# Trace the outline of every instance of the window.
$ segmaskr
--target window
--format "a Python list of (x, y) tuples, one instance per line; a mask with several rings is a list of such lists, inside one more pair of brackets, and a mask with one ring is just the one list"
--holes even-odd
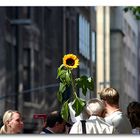
[(13, 7), (8, 7), (7, 6), (6, 11), (7, 18), (11, 19), (15, 19), (17, 12), (17, 8)]
[(40, 27), (41, 26), (42, 16), (42, 7), (35, 7), (33, 13), (33, 18), (34, 22), (36, 25), (36, 26)]
[[(6, 64), (5, 62), (6, 68), (6, 90), (7, 98), (11, 97), (10, 98), (11, 98), (11, 102), (14, 102), (14, 98), (12, 98), (12, 96), (14, 97), (13, 94), (16, 94), (16, 81), (17, 75), (16, 71), (15, 58), (15, 47), (11, 46), (11, 44), (7, 42), (6, 43), (5, 47), (6, 49), (5, 53), (6, 57)], [(1, 66), (5, 64), (3, 63), (1, 63)], [(2, 75), (2, 70), (1, 73)], [(2, 54), (2, 51), (1, 52)]]
[(87, 59), (91, 58), (90, 57), (89, 48), (90, 50), (90, 25), (88, 21), (81, 15), (79, 17), (79, 52)]
[[(89, 68), (85, 63), (81, 62), (80, 63), (80, 67), (79, 65), (80, 71), (80, 76), (83, 75), (89, 76), (90, 74), (90, 69)], [(86, 96), (87, 97), (83, 96), (81, 88), (79, 91), (80, 93), (80, 97), (85, 99), (89, 99), (90, 97), (90, 91), (88, 89), (87, 92)]]
[(23, 19), (29, 19), (31, 16), (31, 8), (29, 7), (21, 7), (20, 9), (22, 10), (20, 12)]
[(66, 22), (66, 47), (67, 45), (66, 49), (66, 53), (69, 53), (70, 47), (70, 21), (67, 17)]
[(92, 61), (95, 62), (95, 53), (96, 55), (95, 48), (95, 44), (96, 46), (95, 39), (95, 32), (92, 32)]
[[(24, 55), (23, 58), (24, 56), (23, 61), (23, 90), (25, 91), (30, 89), (30, 49), (27, 49), (27, 48), (23, 50)], [(24, 92), (24, 95), (23, 96), (25, 101), (30, 101), (31, 99), (31, 92), (30, 91), (28, 92)]]
[(84, 75), (89, 76), (90, 74), (90, 69), (89, 68), (85, 63), (81, 62), (80, 63), (80, 67), (79, 65), (80, 71), (80, 75)]
[(39, 80), (39, 52), (35, 50), (34, 51), (34, 64), (35, 62), (34, 69), (34, 79), (35, 81), (34, 80), (35, 86), (38, 86)]

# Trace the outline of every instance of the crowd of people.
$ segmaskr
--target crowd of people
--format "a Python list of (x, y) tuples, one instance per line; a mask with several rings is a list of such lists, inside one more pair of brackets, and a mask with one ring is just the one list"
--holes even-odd
[[(98, 93), (100, 98), (101, 99), (95, 98), (91, 99), (87, 101), (86, 105), (82, 113), (83, 117), (79, 117), (79, 119), (75, 119), (76, 121), (71, 124), (65, 121), (62, 117), (59, 111), (54, 111), (47, 115), (46, 124), (46, 125), (39, 134), (140, 134), (140, 103), (135, 101), (129, 103), (127, 107), (127, 114), (125, 115), (121, 110), (119, 106), (119, 94), (117, 90), (113, 88), (104, 88), (103, 90)], [(3, 125), (0, 130), (0, 134), (21, 134), (24, 126), (24, 122), (23, 124), (21, 113), (15, 110), (9, 110), (4, 113), (3, 118)], [(70, 119), (73, 120), (73, 118)]]

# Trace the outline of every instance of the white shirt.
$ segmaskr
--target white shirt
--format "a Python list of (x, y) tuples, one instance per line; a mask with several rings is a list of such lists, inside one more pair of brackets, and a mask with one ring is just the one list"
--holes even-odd
[(132, 129), (132, 134), (137, 134), (135, 135), (140, 134), (140, 128), (139, 127), (135, 127), (137, 128)]
[(117, 130), (120, 134), (131, 134), (132, 128), (130, 123), (127, 117), (126, 118), (126, 114), (125, 116), (121, 111), (118, 111), (114, 112), (110, 115), (106, 117), (105, 116), (105, 121), (111, 125), (113, 125)]
[[(86, 127), (86, 134), (113, 134), (117, 133), (114, 128), (114, 127), (107, 123), (105, 121), (103, 118), (96, 116), (92, 116), (87, 120), (86, 121), (86, 125), (85, 123)], [(76, 121), (78, 122), (74, 123), (70, 131), (70, 134), (82, 134), (82, 125), (80, 121)]]

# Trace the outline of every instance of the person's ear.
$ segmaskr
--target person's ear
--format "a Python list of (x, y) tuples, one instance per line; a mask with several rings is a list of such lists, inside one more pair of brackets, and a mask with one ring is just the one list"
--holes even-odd
[(6, 127), (7, 126), (10, 126), (10, 121), (9, 120), (5, 122)]
[(58, 126), (60, 124), (57, 122), (56, 121), (55, 126)]

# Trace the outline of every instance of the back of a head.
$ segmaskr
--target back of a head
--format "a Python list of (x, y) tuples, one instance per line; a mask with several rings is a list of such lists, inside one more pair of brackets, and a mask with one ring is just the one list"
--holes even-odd
[(105, 88), (97, 94), (101, 95), (100, 96), (101, 100), (103, 100), (107, 102), (108, 104), (113, 105), (117, 105), (118, 107), (119, 103), (119, 94), (117, 90), (113, 88), (108, 87), (110, 88)]
[(130, 103), (129, 104), (127, 108), (127, 114), (132, 126), (132, 128), (140, 127), (140, 103), (135, 101)]
[(47, 117), (47, 126), (52, 128), (53, 127), (55, 126), (56, 122), (61, 123), (64, 121), (62, 117), (61, 116), (60, 112), (56, 111), (54, 111), (50, 113)]
[(92, 115), (101, 116), (102, 112), (103, 112), (105, 107), (104, 106), (103, 102), (100, 100), (96, 98), (92, 98), (94, 99), (90, 99), (87, 103), (86, 106), (86, 110), (89, 115), (92, 116)]

